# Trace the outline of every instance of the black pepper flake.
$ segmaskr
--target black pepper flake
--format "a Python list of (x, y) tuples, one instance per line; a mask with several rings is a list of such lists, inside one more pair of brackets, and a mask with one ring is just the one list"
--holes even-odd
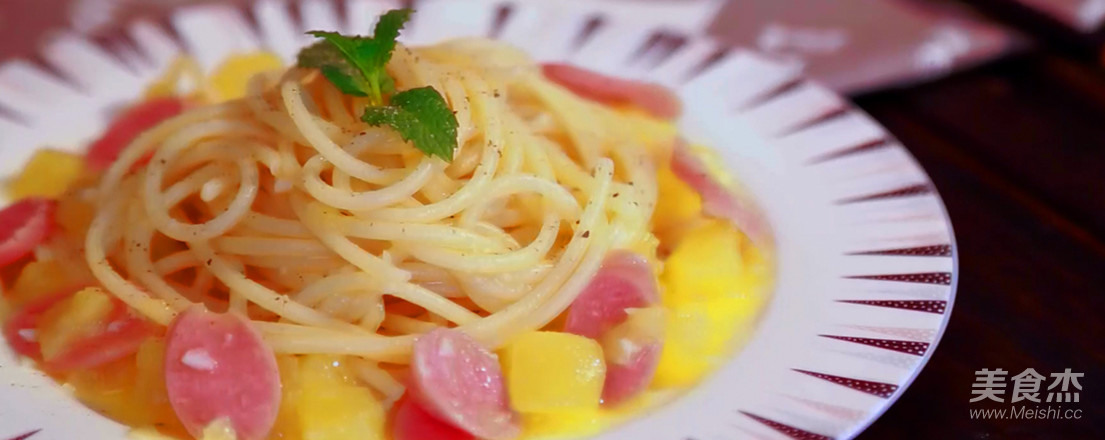
[(614, 198), (615, 198), (619, 197), (620, 193), (615, 193), (611, 196)]
[(209, 259), (205, 262), (207, 266), (211, 266), (213, 262), (213, 260), (211, 259)]
[(586, 231), (580, 236), (583, 238), (589, 238), (590, 234), (590, 230)]
[(495, 90), (494, 93), (494, 97), (498, 98), (501, 97), (501, 94), (499, 90)]

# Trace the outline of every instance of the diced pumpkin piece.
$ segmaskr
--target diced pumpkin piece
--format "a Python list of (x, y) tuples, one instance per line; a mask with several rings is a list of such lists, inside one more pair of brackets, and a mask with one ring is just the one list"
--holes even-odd
[(72, 286), (73, 281), (67, 279), (65, 271), (57, 261), (32, 261), (23, 267), (10, 292), (8, 297), (12, 304), (18, 306), (35, 299), (56, 293), (61, 290)]
[(666, 231), (691, 221), (699, 217), (702, 209), (702, 198), (693, 188), (677, 177), (669, 167), (663, 166), (657, 171), (658, 197), (657, 204), (652, 220), (653, 231)]
[(93, 287), (83, 289), (47, 310), (40, 319), (37, 332), (43, 358), (49, 361), (67, 350), (72, 343), (100, 332), (110, 319), (116, 306), (111, 297), (101, 289)]
[(567, 333), (553, 332), (528, 332), (517, 337), (505, 350), (505, 371), (511, 403), (515, 410), (525, 413), (541, 413), (595, 408), (599, 405), (605, 378), (606, 369), (601, 346), (593, 339)]
[(136, 370), (133, 358), (126, 358), (92, 369), (75, 370), (64, 379), (72, 386), (78, 399), (91, 408), (123, 423), (131, 425), (143, 425), (152, 423), (145, 405), (136, 405), (133, 400)]
[(83, 199), (73, 192), (69, 192), (58, 200), (57, 211), (55, 217), (57, 223), (67, 236), (74, 239), (79, 240), (83, 243), (84, 238), (96, 212), (92, 203)]
[(216, 69), (209, 78), (211, 85), (223, 100), (230, 100), (240, 98), (246, 95), (249, 80), (256, 74), (282, 68), (282, 61), (276, 55), (266, 52), (231, 56)]
[(80, 178), (84, 170), (84, 159), (80, 156), (65, 152), (48, 149), (41, 149), (35, 153), (24, 167), (22, 173), (9, 184), (8, 191), (11, 198), (17, 200), (30, 197), (56, 198), (65, 192), (73, 182)]
[(306, 440), (371, 440), (384, 438), (384, 424), (385, 418), (383, 408), (367, 387), (355, 385), (345, 369), (340, 357), (309, 355), (300, 360), (299, 383), (298, 421), (302, 430), (301, 439)]
[(169, 400), (165, 379), (165, 339), (161, 337), (150, 337), (142, 343), (135, 355), (135, 363), (137, 367), (135, 388), (133, 402), (147, 408), (152, 423), (160, 427), (163, 432), (169, 432), (174, 434), (185, 435), (186, 431), (180, 423), (173, 410)]
[(273, 439), (288, 440), (297, 440), (301, 438), (301, 429), (299, 425), (299, 419), (297, 406), (302, 385), (300, 374), (299, 361), (295, 356), (279, 355), (277, 361), (282, 387), (282, 398), (275, 425), (270, 435)]
[(164, 376), (165, 339), (158, 337), (152, 337), (143, 342), (136, 353), (135, 360), (137, 367), (136, 385), (140, 393), (151, 397), (155, 396), (159, 398), (150, 400), (159, 400), (168, 406), (168, 400)]
[(740, 331), (750, 328), (763, 303), (763, 297), (757, 294), (743, 297), (725, 297), (705, 302), (682, 304), (669, 311), (663, 347), (653, 384), (663, 387), (692, 385), (700, 380), (703, 376), (728, 359), (731, 349), (735, 345), (734, 338), (746, 336), (746, 332)]
[(741, 290), (741, 273), (746, 269), (742, 254), (742, 234), (727, 221), (714, 220), (706, 223), (687, 234), (666, 261), (661, 280), (666, 288), (662, 296), (663, 302), (667, 307), (676, 307), (693, 302), (708, 301), (723, 298), (737, 296), (749, 293)]

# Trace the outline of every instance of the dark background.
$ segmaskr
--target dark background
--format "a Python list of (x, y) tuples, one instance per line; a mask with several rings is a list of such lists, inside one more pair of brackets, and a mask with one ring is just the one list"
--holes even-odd
[[(960, 270), (958, 293), (949, 328), (930, 362), (910, 388), (860, 439), (1105, 439), (1105, 253), (1105, 72), (1100, 58), (1104, 33), (1078, 34), (1006, 0), (979, 0), (965, 2), (1029, 36), (1030, 46), (1014, 55), (928, 84), (855, 97), (855, 102), (879, 121), (919, 159), (941, 193), (952, 218), (959, 246)], [(1081, 402), (1063, 407), (1082, 410), (1082, 420), (971, 420), (969, 408), (1009, 408), (1009, 404), (969, 404), (975, 370), (1002, 368), (1014, 375), (1030, 367), (1046, 375), (1068, 368), (1083, 373)], [(62, 4), (64, 0), (0, 0), (7, 21), (0, 43), (0, 58), (31, 51), (43, 29), (64, 25), (64, 16), (41, 11)]]

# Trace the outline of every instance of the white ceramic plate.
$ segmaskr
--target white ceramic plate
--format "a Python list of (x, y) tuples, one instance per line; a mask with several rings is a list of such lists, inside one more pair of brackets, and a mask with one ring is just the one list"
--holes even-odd
[[(778, 286), (753, 339), (730, 364), (674, 403), (598, 437), (603, 440), (827, 439), (853, 437), (880, 415), (908, 386), (931, 354), (946, 325), (953, 301), (956, 272), (954, 237), (943, 206), (929, 179), (908, 153), (879, 126), (836, 95), (801, 78), (799, 68), (770, 61), (750, 51), (735, 49), (719, 54), (718, 44), (697, 34), (718, 10), (718, 0), (630, 2), (559, 1), (555, 2), (423, 0), (404, 39), (409, 44), (433, 43), (447, 37), (494, 34), (526, 49), (540, 60), (563, 60), (608, 73), (660, 82), (677, 89), (687, 102), (683, 129), (692, 139), (718, 148), (727, 164), (759, 200), (776, 234), (778, 250)], [(208, 69), (233, 52), (265, 48), (289, 59), (309, 39), (301, 33), (312, 28), (367, 34), (378, 14), (397, 5), (382, 0), (347, 0), (340, 12), (327, 0), (309, 0), (301, 4), (298, 24), (282, 3), (261, 0), (246, 13), (222, 7), (184, 9), (171, 16), (172, 30), (143, 21), (128, 27), (132, 42), (103, 47), (71, 34), (60, 35), (43, 49), (44, 58), (65, 77), (47, 74), (30, 63), (16, 59), (0, 65), (0, 105), (15, 113), (0, 113), (0, 176), (14, 173), (38, 145), (77, 149), (101, 130), (112, 109), (132, 99), (180, 52), (191, 53)], [(0, 350), (0, 440), (34, 431), (33, 440), (122, 438), (124, 428), (82, 407), (41, 374), (18, 364), (7, 350)]]

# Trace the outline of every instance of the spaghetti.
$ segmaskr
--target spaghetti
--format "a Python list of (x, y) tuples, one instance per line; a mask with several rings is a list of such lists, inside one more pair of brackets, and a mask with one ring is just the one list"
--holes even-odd
[[(547, 80), (514, 49), (482, 43), (452, 43), (449, 51), (399, 48), (390, 68), (400, 89), (428, 85), (443, 90), (461, 122), (460, 148), (452, 165), (427, 157), (384, 128), (366, 128), (355, 113), (357, 99), (344, 96), (317, 74), (294, 69), (281, 76), (258, 75), (245, 99), (191, 110), (138, 137), (105, 174), (98, 188), (98, 212), (85, 242), (87, 263), (100, 284), (155, 323), (167, 325), (175, 314), (195, 302), (217, 303), (260, 320), (266, 337), (278, 353), (341, 353), (378, 361), (406, 363), (413, 340), (410, 327), (387, 319), (389, 305), (412, 311), (404, 315), (437, 326), (452, 322), (492, 348), (525, 330), (540, 329), (562, 313), (596, 272), (609, 249), (648, 246), (648, 221), (656, 204), (655, 163), (673, 139), (670, 135), (645, 144), (633, 132), (669, 133), (665, 124), (576, 98)], [(208, 273), (226, 288), (202, 292), (164, 279), (185, 271)], [(158, 258), (148, 252), (153, 240), (170, 239), (188, 249)], [(150, 153), (149, 164), (133, 174), (128, 171)], [(458, 50), (470, 57), (466, 63), (455, 62)]]

